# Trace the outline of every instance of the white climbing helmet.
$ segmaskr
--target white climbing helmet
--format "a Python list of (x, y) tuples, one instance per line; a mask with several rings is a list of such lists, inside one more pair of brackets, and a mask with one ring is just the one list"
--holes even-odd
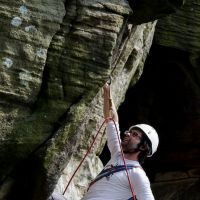
[(130, 130), (136, 127), (142, 130), (144, 133), (148, 138), (150, 140), (151, 146), (150, 145), (151, 151), (147, 156), (150, 157), (155, 153), (158, 147), (159, 141), (158, 135), (156, 131), (152, 126), (145, 124), (136, 124), (138, 125), (131, 126), (129, 130)]

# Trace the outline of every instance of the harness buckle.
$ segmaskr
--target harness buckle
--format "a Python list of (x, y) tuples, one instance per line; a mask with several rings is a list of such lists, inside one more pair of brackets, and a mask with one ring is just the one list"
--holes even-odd
[(113, 169), (115, 168), (111, 163), (111, 167), (109, 168), (109, 172), (111, 172), (107, 175), (106, 176), (107, 181), (109, 181), (111, 176), (113, 175)]

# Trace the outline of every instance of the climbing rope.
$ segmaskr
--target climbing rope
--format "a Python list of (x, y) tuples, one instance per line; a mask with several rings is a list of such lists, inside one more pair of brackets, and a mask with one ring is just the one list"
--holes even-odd
[(81, 161), (77, 168), (74, 172), (69, 181), (63, 193), (63, 195), (64, 195), (67, 189), (76, 173), (79, 169), (89, 153), (90, 153), (91, 150), (93, 145), (95, 142), (98, 135), (101, 130), (107, 119), (105, 119), (98, 130), (93, 140), (93, 141), (87, 151), (85, 155)]
[(116, 123), (112, 118), (108, 118), (104, 120), (97, 132), (93, 140), (93, 141), (87, 151), (85, 155), (76, 169), (70, 179), (63, 193), (63, 195), (64, 195), (72, 180), (76, 173), (79, 169), (86, 158), (87, 156), (90, 152), (96, 140), (96, 139), (100, 132), (103, 126), (108, 120), (112, 120), (114, 123), (118, 139), (118, 140), (120, 147), (122, 157), (125, 168), (126, 173), (129, 184), (130, 189), (133, 197), (133, 200), (137, 200), (136, 199), (134, 192), (133, 185), (132, 185), (128, 171), (128, 170), (125, 159), (121, 144), (119, 134), (119, 132), (117, 128)]
[(113, 119), (111, 119), (114, 123), (117, 135), (120, 148), (123, 161), (126, 171), (126, 173), (129, 184), (130, 189), (132, 194), (133, 200), (137, 200), (136, 199), (134, 192), (134, 189), (132, 184), (130, 178), (128, 171), (127, 165), (125, 159), (121, 143), (120, 141), (119, 132), (117, 128), (116, 123)]

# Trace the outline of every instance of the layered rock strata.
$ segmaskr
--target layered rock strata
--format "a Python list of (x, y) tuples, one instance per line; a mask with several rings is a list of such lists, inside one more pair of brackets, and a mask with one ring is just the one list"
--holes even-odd
[[(138, 79), (141, 74), (144, 62), (152, 41), (155, 23), (146, 24), (128, 29), (127, 17), (132, 12), (127, 2), (119, 1), (108, 2), (102, 1), (77, 1), (73, 0), (66, 2), (62, 1), (58, 2), (52, 1), (39, 4), (35, 1), (31, 2), (1, 2), (2, 27), (1, 36), (1, 83), (1, 128), (2, 126), (0, 151), (1, 159), (1, 199), (13, 199), (19, 197), (23, 199), (46, 199), (54, 188), (62, 171), (66, 166), (70, 169), (73, 164), (70, 160), (80, 160), (96, 130), (96, 125), (102, 123), (102, 98), (99, 90), (111, 74), (113, 81), (114, 96), (117, 106), (121, 102), (133, 76)], [(94, 154), (98, 153), (105, 141), (100, 146), (100, 138)], [(81, 150), (78, 155), (77, 149)]]
[[(135, 20), (137, 24), (150, 21), (158, 17), (146, 18), (141, 22), (141, 17), (135, 16), (127, 1), (114, 0), (110, 2), (103, 0), (91, 0), (87, 1), (79, 0), (61, 1), (49, 0), (45, 2), (31, 1), (0, 1), (1, 26), (0, 37), (1, 52), (0, 57), (0, 94), (1, 98), (0, 107), (0, 124), (1, 128), (0, 139), (0, 178), (1, 184), (0, 199), (25, 199), (42, 200), (47, 198), (54, 189), (58, 180), (57, 191), (62, 192), (72, 171), (82, 158), (95, 133), (98, 125), (102, 124), (102, 103), (101, 88), (111, 75), (112, 83), (113, 97), (117, 107), (123, 101), (127, 88), (136, 83), (142, 74), (144, 63), (152, 42), (156, 21), (136, 26), (132, 24)], [(96, 175), (102, 166), (98, 157), (105, 143), (103, 131), (98, 139), (92, 153), (66, 195), (70, 199), (80, 199), (90, 179)], [(142, 11), (138, 7), (138, 14)], [(74, 190), (74, 184), (78, 189)], [(151, 6), (150, 10), (155, 8)]]

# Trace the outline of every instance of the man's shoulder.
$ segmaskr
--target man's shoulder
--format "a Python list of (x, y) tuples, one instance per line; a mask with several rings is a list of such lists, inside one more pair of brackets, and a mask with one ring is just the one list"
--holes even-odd
[(132, 179), (134, 179), (138, 182), (148, 183), (149, 185), (149, 179), (146, 174), (146, 173), (142, 167), (134, 167), (130, 175), (134, 178)]

